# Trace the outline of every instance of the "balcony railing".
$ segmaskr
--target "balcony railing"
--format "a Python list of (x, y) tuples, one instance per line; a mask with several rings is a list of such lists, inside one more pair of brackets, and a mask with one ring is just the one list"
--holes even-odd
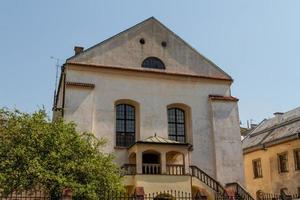
[[(185, 175), (185, 169), (184, 165), (172, 165), (168, 164), (167, 166), (166, 164), (166, 174), (169, 175)], [(145, 164), (145, 162), (142, 166), (143, 174), (161, 174), (161, 165), (159, 164)], [(122, 175), (135, 175), (137, 172), (136, 168), (136, 164), (125, 164), (121, 167), (122, 171)]]
[(125, 164), (121, 167), (122, 171), (122, 175), (135, 175), (136, 173), (136, 164)]
[(170, 175), (183, 175), (185, 174), (185, 170), (184, 165), (173, 165), (169, 164), (167, 165), (166, 166), (167, 174)]
[(146, 163), (148, 164), (143, 164), (142, 166), (143, 174), (161, 174), (161, 165), (159, 164), (150, 164)]

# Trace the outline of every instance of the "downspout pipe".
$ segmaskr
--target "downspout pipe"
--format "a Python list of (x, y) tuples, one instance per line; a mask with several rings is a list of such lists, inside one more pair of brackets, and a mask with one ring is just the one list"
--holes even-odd
[(62, 119), (64, 116), (65, 101), (65, 97), (66, 83), (66, 76), (65, 65), (63, 65), (62, 68), (63, 83), (63, 92), (62, 107)]

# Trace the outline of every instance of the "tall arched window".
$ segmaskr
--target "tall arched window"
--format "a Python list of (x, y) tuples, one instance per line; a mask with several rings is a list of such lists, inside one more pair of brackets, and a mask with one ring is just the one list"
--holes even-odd
[(135, 142), (135, 107), (131, 105), (125, 104), (120, 104), (116, 106), (116, 146), (125, 147), (127, 147), (131, 145)]
[(168, 111), (168, 131), (169, 139), (177, 141), (181, 143), (185, 143), (186, 142), (185, 131), (185, 111), (179, 108), (169, 108)]

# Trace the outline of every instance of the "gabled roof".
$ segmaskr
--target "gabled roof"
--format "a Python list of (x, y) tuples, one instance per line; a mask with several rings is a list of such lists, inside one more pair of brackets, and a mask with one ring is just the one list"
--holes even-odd
[[(153, 16), (132, 27), (85, 50), (81, 53), (67, 59), (66, 63), (72, 64), (93, 66), (102, 66), (115, 68), (117, 67), (125, 69), (135, 69), (144, 70), (141, 66), (142, 61), (146, 58), (151, 56), (160, 58), (167, 67), (164, 71), (153, 69), (153, 71), (191, 75), (218, 79), (232, 81), (232, 78), (215, 64), (211, 61), (203, 56), (192, 47), (156, 19)], [(141, 45), (139, 42), (140, 38), (145, 38), (145, 44)], [(161, 44), (163, 41), (167, 42), (167, 46), (163, 48)], [(145, 69), (147, 72), (149, 69)]]
[(294, 139), (299, 139), (300, 133), (300, 107), (292, 110), (281, 115), (268, 119), (263, 120), (262, 122), (247, 135), (242, 142), (242, 146), (245, 152), (256, 147), (264, 147), (268, 145), (274, 144), (279, 141), (284, 141)]

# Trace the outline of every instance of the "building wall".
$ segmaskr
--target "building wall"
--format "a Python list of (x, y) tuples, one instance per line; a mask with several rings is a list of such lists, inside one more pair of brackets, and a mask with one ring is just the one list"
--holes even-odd
[(216, 166), (221, 166), (217, 169), (216, 176), (217, 180), (223, 184), (234, 182), (238, 182), (242, 185), (244, 185), (243, 157), (242, 152), (240, 129), (239, 124), (239, 120), (238, 107), (237, 102), (231, 101), (226, 101), (212, 100), (211, 103), (212, 117), (213, 131), (215, 151), (215, 156)]
[[(187, 78), (162, 75), (138, 74), (134, 72), (119, 71), (103, 69), (92, 69), (68, 66), (67, 81), (89, 83), (95, 84), (95, 89), (90, 89), (75, 87), (66, 87), (65, 114), (64, 118), (68, 120), (75, 121), (78, 125), (79, 130), (93, 132), (99, 137), (103, 137), (107, 139), (109, 144), (104, 148), (108, 152), (115, 152), (117, 156), (116, 160), (119, 164), (128, 163), (127, 149), (115, 148), (115, 101), (122, 99), (129, 99), (139, 103), (139, 110), (140, 126), (138, 131), (140, 135), (139, 139), (144, 139), (155, 134), (162, 137), (168, 138), (167, 106), (171, 104), (178, 103), (189, 106), (191, 111), (191, 129), (193, 146), (193, 150), (191, 154), (191, 164), (198, 166), (212, 176), (215, 177), (215, 158), (212, 123), (208, 95), (213, 94), (230, 96), (230, 83), (221, 81)], [(236, 156), (232, 154), (227, 157)]]
[[(244, 154), (245, 175), (246, 185), (247, 190), (255, 197), (258, 190), (261, 190), (266, 193), (280, 193), (280, 188), (287, 188), (289, 193), (296, 194), (297, 190), (300, 186), (300, 170), (296, 171), (295, 168), (294, 155), (293, 150), (300, 147), (300, 139), (291, 141), (280, 144), (275, 146), (269, 147), (265, 150), (258, 150), (250, 153)], [(278, 173), (278, 159), (276, 155), (283, 152), (288, 152), (288, 172), (284, 173)], [(262, 171), (262, 178), (254, 178), (252, 161), (259, 158), (261, 159)]]

